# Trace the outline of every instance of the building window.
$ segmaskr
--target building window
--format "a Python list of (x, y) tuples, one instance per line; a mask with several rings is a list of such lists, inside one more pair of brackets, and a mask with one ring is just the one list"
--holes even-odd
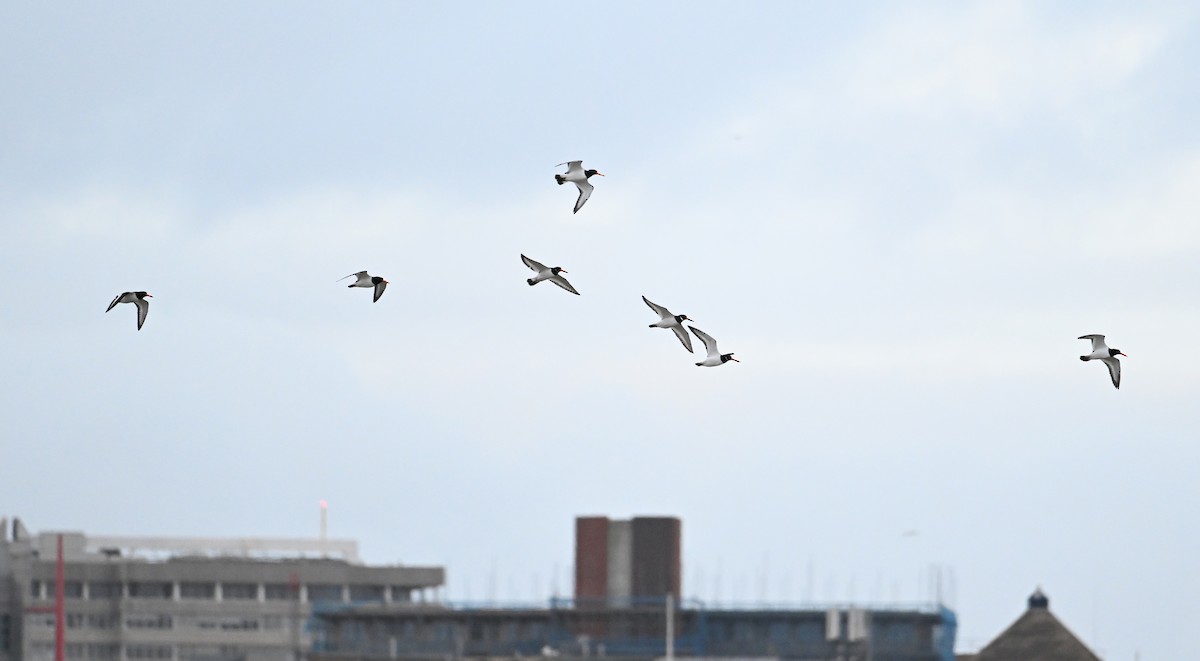
[(307, 589), (308, 602), (343, 602), (343, 597), (342, 586), (334, 584), (308, 584)]
[(351, 585), (349, 589), (350, 595), (350, 601), (354, 602), (373, 601), (384, 601), (384, 597), (385, 587), (380, 585)]
[(30, 583), (30, 595), (32, 599), (37, 599), (41, 598), (41, 582), (33, 579)]
[(232, 631), (256, 631), (261, 627), (258, 619), (244, 618), (242, 619), (235, 619), (225, 620), (220, 623), (221, 630)]
[(86, 647), (87, 658), (93, 661), (114, 661), (119, 657), (120, 647), (116, 644), (100, 644), (88, 643)]
[(178, 658), (182, 661), (214, 661), (226, 659), (238, 659), (238, 656), (229, 656), (225, 655), (224, 651), (225, 646), (212, 645), (180, 645), (177, 649)]
[(203, 599), (210, 600), (215, 599), (215, 590), (216, 584), (209, 582), (180, 582), (180, 597), (184, 599)]
[(80, 581), (64, 581), (63, 587), (64, 591), (64, 598), (81, 599), (83, 596), (83, 583)]
[(173, 585), (168, 582), (129, 582), (129, 596), (133, 598), (156, 599), (171, 599), (173, 595)]
[(258, 598), (258, 588), (257, 584), (249, 583), (222, 583), (222, 598), (226, 600), (254, 600)]
[(406, 603), (411, 601), (411, 592), (410, 588), (398, 586), (391, 586), (391, 598), (393, 602), (402, 603)]
[(154, 615), (150, 614), (142, 615), (131, 615), (126, 618), (125, 623), (127, 629), (171, 629), (173, 626), (172, 616), (165, 614)]
[(87, 614), (86, 619), (86, 624), (87, 628), (101, 630), (109, 630), (117, 628), (119, 621), (118, 617), (113, 614), (99, 613), (101, 614)]
[(9, 652), (11, 645), (11, 622), (10, 615), (6, 614), (0, 614), (0, 652)]
[(88, 585), (88, 593), (90, 599), (121, 598), (122, 594), (121, 585), (119, 582), (90, 582)]
[(65, 654), (67, 659), (85, 659), (85, 646), (81, 643), (67, 643), (65, 646)]
[(81, 613), (67, 613), (66, 615), (67, 629), (77, 629), (85, 627), (85, 615)]
[(299, 587), (286, 584), (265, 584), (264, 589), (265, 599), (270, 600), (297, 600), (299, 595)]
[(173, 651), (170, 645), (138, 644), (131, 644), (126, 646), (125, 653), (127, 659), (147, 659), (152, 660), (171, 659), (173, 655)]

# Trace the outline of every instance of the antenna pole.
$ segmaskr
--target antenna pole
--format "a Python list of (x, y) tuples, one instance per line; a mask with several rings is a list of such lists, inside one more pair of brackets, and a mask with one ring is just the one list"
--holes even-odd
[(55, 597), (55, 612), (56, 616), (55, 635), (55, 661), (65, 661), (65, 630), (66, 626), (65, 619), (64, 588), (64, 563), (63, 536), (59, 533), (57, 540), (56, 576)]
[(321, 557), (323, 558), (327, 557), (326, 547), (327, 535), (327, 503), (323, 498), (320, 502), (320, 541)]
[(674, 657), (674, 594), (668, 593), (666, 597), (666, 661), (673, 661)]

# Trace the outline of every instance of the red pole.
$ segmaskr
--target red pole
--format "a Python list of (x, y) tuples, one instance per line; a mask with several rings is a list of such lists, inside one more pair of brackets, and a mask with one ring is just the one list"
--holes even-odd
[(55, 601), (56, 624), (55, 635), (55, 661), (65, 661), (65, 625), (64, 585), (63, 537), (60, 533), (57, 537), (57, 551)]

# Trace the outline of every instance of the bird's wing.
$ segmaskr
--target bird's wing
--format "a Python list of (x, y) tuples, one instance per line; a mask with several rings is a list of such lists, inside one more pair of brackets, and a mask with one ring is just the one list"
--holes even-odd
[(367, 271), (362, 271), (360, 272), (356, 272), (339, 279), (334, 282), (339, 282), (344, 279), (352, 277), (356, 277), (360, 279), (367, 274)]
[(1109, 357), (1100, 359), (1107, 365), (1114, 387), (1119, 389), (1121, 373), (1120, 361), (1114, 357)]
[(107, 308), (106, 313), (115, 307), (119, 302), (121, 298), (126, 293), (121, 293), (115, 297)]
[[(644, 302), (654, 311), (660, 315), (661, 319), (665, 319), (673, 316), (667, 308), (655, 304), (650, 301), (643, 295), (642, 297)], [(687, 337), (686, 332), (683, 337)]]
[(543, 271), (548, 270), (546, 266), (521, 254), (521, 259), (526, 266), (532, 270), (539, 273)]
[(1103, 349), (1107, 349), (1105, 342), (1105, 336), (1100, 334), (1090, 334), (1082, 336), (1076, 339), (1087, 339), (1091, 340), (1093, 352)]
[(575, 182), (579, 190), (579, 196), (572, 212), (576, 214), (589, 198), (594, 188), (588, 181), (584, 180)]
[(687, 327), (703, 342), (706, 348), (708, 357), (714, 357), (719, 356), (716, 342), (714, 338), (693, 326)]
[(567, 165), (569, 170), (564, 174), (568, 174), (577, 173), (582, 174), (583, 171), (582, 166), (582, 160), (576, 160), (557, 164), (559, 166), (563, 165)]
[(579, 295), (579, 293), (565, 278), (558, 274), (554, 274), (550, 279), (550, 281), (567, 291), (577, 295)]
[(374, 285), (374, 293), (373, 302), (377, 302), (382, 295), (387, 286), (387, 282), (382, 280)]
[(690, 352), (694, 353), (690, 337), (686, 331), (683, 328), (682, 324), (677, 324), (671, 327), (672, 330), (686, 349)]
[(134, 302), (138, 309), (137, 320), (137, 329), (140, 331), (146, 319), (148, 312), (149, 302), (144, 299), (138, 298)]

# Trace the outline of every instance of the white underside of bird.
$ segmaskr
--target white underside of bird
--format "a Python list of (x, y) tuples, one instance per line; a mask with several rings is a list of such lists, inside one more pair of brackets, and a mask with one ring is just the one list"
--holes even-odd
[[(521, 259), (526, 266), (535, 272), (535, 277), (527, 279), (527, 283), (531, 286), (544, 281), (549, 281), (569, 292), (579, 296), (579, 293), (569, 282), (553, 269), (542, 264), (522, 254)], [(565, 272), (563, 269), (557, 269), (561, 272)]]
[(386, 289), (388, 282), (381, 277), (372, 276), (365, 270), (342, 277), (339, 281), (351, 277), (356, 277), (356, 281), (352, 284), (348, 285), (348, 288), (374, 288), (373, 302), (377, 302)]
[[(1081, 336), (1076, 339), (1087, 339), (1092, 341), (1092, 353), (1080, 357), (1081, 361), (1101, 360), (1108, 369), (1113, 386), (1119, 389), (1121, 377), (1121, 363), (1106, 344), (1104, 335), (1095, 334)], [(1126, 354), (1117, 351), (1118, 356)]]
[[(655, 312), (660, 315), (660, 320), (650, 325), (651, 328), (671, 329), (683, 345), (689, 352), (694, 352), (690, 337), (679, 319), (666, 308), (658, 305), (650, 301), (644, 296), (642, 296), (644, 302)], [(686, 315), (682, 317), (686, 320)]]
[(719, 366), (730, 360), (737, 362), (741, 362), (730, 354), (722, 355), (719, 351), (716, 340), (711, 336), (692, 326), (687, 327), (704, 343), (707, 351), (707, 357), (701, 361), (694, 364), (697, 366)]
[(589, 182), (585, 171), (582, 166), (582, 160), (557, 164), (560, 165), (567, 165), (568, 169), (566, 173), (560, 175), (556, 175), (556, 181), (561, 185), (565, 182), (575, 183), (579, 191), (579, 195), (573, 209), (573, 213), (577, 213), (587, 201), (595, 187)]

